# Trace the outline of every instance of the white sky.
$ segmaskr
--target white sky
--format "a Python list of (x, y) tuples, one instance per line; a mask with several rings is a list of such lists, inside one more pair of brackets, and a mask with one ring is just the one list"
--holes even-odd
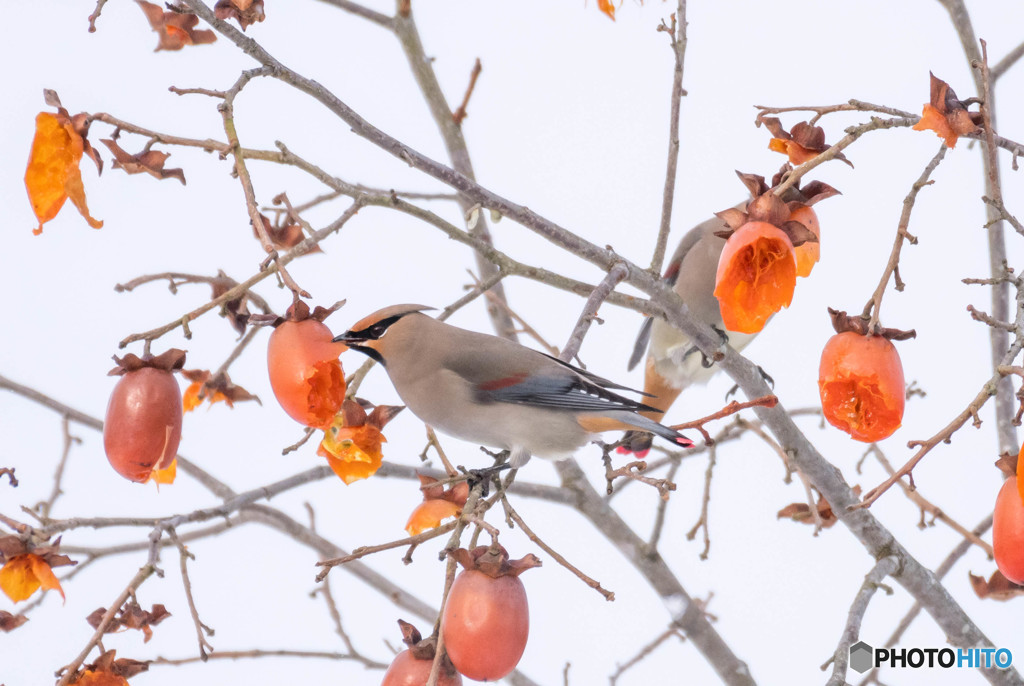
[[(6, 8), (8, 38), (0, 44), (0, 61), (7, 63), (0, 134), (0, 198), (6, 210), (0, 373), (99, 418), (115, 380), (105, 376), (120, 338), (173, 320), (210, 297), (206, 287), (183, 287), (176, 297), (155, 284), (121, 295), (112, 286), (140, 275), (171, 270), (247, 278), (264, 256), (251, 234), (239, 184), (212, 154), (173, 148), (168, 167), (184, 167), (189, 186), (82, 165), (90, 209), (106, 226), (95, 232), (68, 205), (39, 238), (21, 179), (44, 86), (57, 90), (70, 112), (104, 112), (165, 133), (224, 139), (214, 100), (170, 95), (167, 86), (226, 89), (252, 62), (225, 40), (175, 53), (151, 53), (157, 41), (134, 2), (109, 2), (94, 34), (85, 32), (91, 3), (18, 3)], [(643, 264), (648, 264), (660, 213), (672, 59), (666, 36), (653, 31), (674, 5), (626, 2), (613, 24), (591, 3), (415, 3), (422, 37), (450, 101), (459, 101), (476, 56), (484, 66), (464, 127), (478, 178), (485, 186)], [(687, 227), (743, 197), (733, 169), (772, 175), (784, 158), (767, 150), (768, 132), (753, 127), (754, 105), (832, 104), (855, 98), (917, 112), (928, 97), (928, 70), (948, 81), (963, 99), (975, 94), (960, 44), (939, 2), (742, 2), (691, 2), (673, 244)], [(699, 513), (706, 460), (689, 460), (678, 473), (661, 551), (694, 597), (712, 592), (716, 627), (761, 683), (818, 683), (871, 559), (841, 525), (812, 538), (811, 527), (774, 519), (778, 508), (805, 499), (798, 481), (787, 488), (778, 459), (763, 443), (747, 440), (721, 448), (711, 492), (711, 559), (700, 562), (701, 542), (684, 539)], [(979, 150), (962, 140), (921, 193), (910, 229), (921, 243), (903, 248), (904, 293), (887, 292), (882, 323), (917, 330), (919, 338), (899, 345), (907, 375), (929, 393), (908, 403), (903, 429), (882, 445), (894, 464), (909, 458), (906, 440), (929, 438), (961, 411), (990, 375), (985, 327), (969, 320), (966, 304), (990, 310), (989, 292), (959, 279), (987, 275)], [(857, 169), (833, 162), (814, 175), (844, 192), (819, 206), (823, 261), (747, 354), (774, 377), (779, 398), (790, 408), (815, 406), (818, 352), (831, 333), (825, 307), (859, 311), (874, 289), (890, 249), (905, 194), (939, 145), (933, 134), (899, 130), (869, 134), (846, 152)], [(519, 499), (519, 510), (539, 535), (617, 595), (610, 604), (551, 561), (523, 577), (531, 596), (532, 635), (520, 668), (541, 684), (559, 683), (567, 661), (572, 684), (598, 684), (665, 628), (667, 618), (657, 598), (613, 549), (565, 508)], [(315, 554), (264, 528), (250, 526), (193, 546), (192, 582), (202, 620), (216, 629), (216, 649), (340, 649), (321, 599), (312, 599)], [(425, 154), (444, 160), (444, 151), (396, 41), (382, 29), (317, 2), (267, 0), (267, 21), (248, 30), (284, 63), (324, 84), (369, 121)], [(443, 306), (461, 295), (473, 257), (432, 229), (385, 210), (365, 209), (317, 255), (294, 262), (290, 271), (320, 305), (349, 300), (327, 323), (337, 331), (382, 305), (411, 301)], [(275, 404), (266, 379), (263, 334), (231, 369), (231, 377), (265, 401), (188, 414), (180, 451), (241, 492), (321, 463), (313, 445), (281, 457), (302, 432)], [(253, 82), (235, 104), (239, 131), (245, 146), (271, 148), (276, 139), (347, 181), (405, 189), (442, 191), (440, 186), (358, 138), (320, 106), (274, 81)], [(98, 563), (67, 585), (67, 604), (50, 596), (25, 627), (0, 638), (0, 683), (38, 685), (75, 656), (92, 633), (83, 617), (114, 599), (146, 558), (142, 552)], [(84, 442), (73, 449), (54, 516), (169, 515), (216, 504), (216, 499), (187, 478), (159, 492), (121, 480), (107, 465), (98, 433), (73, 425)], [(316, 507), (319, 531), (346, 549), (397, 538), (418, 496), (412, 482), (373, 479), (347, 487), (332, 478), (271, 502), (305, 522), (304, 501)], [(999, 485), (991, 405), (985, 407), (981, 431), (966, 427), (914, 471), (920, 492), (970, 529), (990, 511)], [(62, 442), (60, 417), (9, 393), (0, 395), (0, 466), (15, 466), (22, 485), (14, 491), (0, 478), (0, 507), (7, 516), (48, 497)], [(308, 681), (376, 684), (380, 674), (329, 661), (265, 660), (154, 668), (132, 684)], [(163, 557), (166, 578), (147, 581), (138, 596), (144, 606), (162, 601), (173, 614), (144, 646), (137, 631), (105, 639), (124, 658), (194, 655), (195, 642), (173, 552)], [(340, 569), (330, 576), (348, 632), (366, 655), (387, 661), (401, 613)], [(1008, 605), (975, 598), (966, 571), (989, 575), (995, 565), (972, 549), (945, 584), (992, 641), (1024, 659), (1019, 600)], [(643, 383), (624, 369), (640, 317), (608, 306), (580, 353), (592, 371), (628, 384)], [(552, 343), (564, 345), (583, 301), (514, 278), (506, 283), (510, 300)], [(919, 531), (916, 507), (895, 491), (871, 509), (920, 560), (934, 568), (958, 541), (942, 524)], [(691, 645), (669, 642), (619, 683), (714, 682), (713, 674)], [(507, 220), (494, 227), (496, 244), (517, 258), (596, 282), (602, 275)], [(431, 545), (404, 568), (399, 549), (367, 562), (435, 606), (439, 602), (443, 569)], [(189, 349), (189, 368), (216, 368), (234, 345), (233, 330), (211, 315), (194, 323), (191, 342), (174, 332), (153, 345)], [(1024, 10), (1008, 2), (971, 5), (977, 35), (986, 39), (994, 62), (1021, 42)], [(850, 481), (869, 489), (886, 476), (875, 462), (854, 471), (865, 446), (802, 418), (809, 437)], [(252, 162), (257, 194), (263, 204), (284, 189), (298, 203), (324, 190), (294, 171)], [(860, 635), (880, 645), (913, 601), (898, 586), (894, 596), (876, 595)], [(422, 425), (406, 412), (389, 428), (385, 459), (414, 465), (423, 445)], [(1000, 134), (1018, 141), (1024, 66), (1017, 66), (999, 82)], [(685, 395), (668, 417), (679, 422), (716, 410), (731, 382), (723, 377)], [(617, 502), (640, 533), (650, 530), (657, 494), (633, 485)], [(976, 673), (906, 670), (882, 675), (890, 684), (981, 683)], [(82, 545), (142, 540), (143, 530), (71, 532), (64, 543)], [(942, 648), (945, 640), (929, 619), (919, 618), (900, 645)], [(398, 397), (378, 369), (360, 392), (377, 403), (396, 403)], [(830, 143), (867, 116), (850, 113), (823, 120)], [(1004, 153), (1006, 202), (1020, 213), (1020, 181)], [(458, 463), (481, 466), (476, 447), (449, 439), (444, 445)], [(457, 325), (488, 331), (481, 304), (456, 315)], [(555, 484), (552, 466), (536, 459), (520, 478)], [(282, 312), (289, 295), (264, 282), (257, 290)], [(598, 485), (603, 474), (593, 447), (578, 457)], [(516, 558), (533, 550), (516, 531), (501, 537)], [(347, 206), (341, 201), (307, 217), (321, 227)], [(438, 202), (430, 208), (458, 223), (458, 209)], [(97, 123), (90, 134), (94, 145), (112, 130)], [(120, 145), (133, 152), (145, 141), (124, 135)], [(1013, 235), (1010, 263), (1020, 266), (1019, 238)]]

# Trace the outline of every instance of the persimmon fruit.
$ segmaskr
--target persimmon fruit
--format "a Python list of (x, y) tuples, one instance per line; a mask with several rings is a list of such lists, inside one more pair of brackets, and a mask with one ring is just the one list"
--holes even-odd
[(181, 436), (183, 410), (181, 393), (178, 383), (171, 372), (151, 367), (144, 367), (124, 374), (115, 386), (108, 403), (103, 433), (105, 451), (110, 463), (117, 472), (131, 481), (146, 482), (154, 470), (167, 469), (175, 459)]
[(330, 426), (334, 417), (344, 403), (346, 386), (343, 372), (338, 356), (347, 348), (342, 344), (332, 342), (333, 335), (327, 326), (313, 319), (298, 321), (285, 321), (274, 329), (268, 344), (268, 366), (271, 385), (276, 398), (287, 414), (300, 423), (310, 427), (324, 429)]
[(789, 238), (782, 230), (770, 223), (761, 221), (750, 221), (739, 228), (727, 239), (718, 264), (714, 294), (718, 300), (725, 328), (731, 332), (758, 333), (770, 317), (782, 308), (790, 305), (795, 287), (797, 268), (793, 245)]
[(829, 423), (847, 433), (854, 439), (865, 442), (879, 441), (893, 434), (901, 425), (905, 403), (905, 384), (902, 366), (898, 352), (892, 342), (881, 336), (866, 336), (850, 331), (834, 335), (826, 344), (821, 355), (818, 384), (824, 416)]
[(992, 528), (993, 551), (997, 567), (1007, 579), (1016, 584), (1024, 585), (1024, 502), (1018, 490), (1018, 477), (1014, 476), (1005, 481), (997, 497), (994, 510)]
[[(385, 672), (381, 686), (426, 686), (431, 671), (433, 660), (416, 658), (409, 649), (399, 653)], [(462, 679), (460, 673), (454, 672), (449, 674), (442, 667), (437, 682), (438, 686), (462, 686)]]
[(478, 681), (498, 680), (510, 673), (518, 663), (525, 649), (529, 631), (528, 603), (525, 588), (517, 576), (501, 576), (494, 578), (476, 569), (465, 569), (455, 578), (446, 603), (442, 625), (445, 648), (452, 663), (461, 674)]
[[(794, 248), (797, 267), (796, 272), (797, 277), (805, 277), (809, 276), (814, 266), (820, 259), (820, 242), (808, 241)], [(809, 230), (820, 240), (821, 234), (820, 225), (816, 214), (812, 208), (802, 204), (791, 212), (790, 219), (804, 225)]]

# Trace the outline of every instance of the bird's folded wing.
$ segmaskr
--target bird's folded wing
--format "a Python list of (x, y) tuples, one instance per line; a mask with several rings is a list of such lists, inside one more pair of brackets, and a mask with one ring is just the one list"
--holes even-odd
[(512, 377), (476, 385), (477, 398), (484, 402), (500, 402), (574, 411), (600, 411), (623, 410), (632, 411), (649, 408), (645, 405), (606, 390), (599, 385), (567, 376), (554, 376)]

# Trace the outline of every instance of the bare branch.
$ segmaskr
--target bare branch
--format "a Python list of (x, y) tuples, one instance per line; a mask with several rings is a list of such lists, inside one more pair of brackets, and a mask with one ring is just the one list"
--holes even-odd
[(670, 124), (666, 174), (663, 193), (661, 221), (655, 247), (649, 270), (656, 275), (660, 274), (665, 255), (668, 237), (671, 227), (672, 211), (674, 200), (680, 142), (679, 125), (682, 98), (685, 93), (682, 84), (684, 72), (684, 62), (687, 40), (686, 0), (678, 0), (676, 13), (672, 15), (670, 27), (662, 26), (671, 36), (671, 44), (675, 62), (670, 100)]
[[(914, 184), (903, 202), (903, 209), (898, 223), (895, 240), (887, 263), (877, 287), (865, 308), (862, 316), (870, 316), (868, 331), (876, 331), (879, 326), (880, 306), (890, 278), (897, 273), (901, 250), (904, 240), (909, 240), (913, 243), (917, 243), (917, 239), (910, 235), (908, 231), (911, 213), (915, 204), (918, 193), (923, 188), (932, 183), (929, 179), (931, 175), (945, 156), (947, 148), (943, 142), (936, 154), (932, 159)], [(902, 291), (904, 286), (897, 275), (897, 290)]]
[[(867, 575), (850, 608), (846, 625), (833, 658), (833, 672), (826, 686), (845, 686), (850, 648), (858, 639), (861, 625), (869, 603), (877, 588), (884, 588), (890, 595), (892, 590), (882, 585), (882, 580), (896, 572), (899, 566), (899, 561), (894, 555), (880, 559)], [(821, 667), (825, 670), (827, 663)]]

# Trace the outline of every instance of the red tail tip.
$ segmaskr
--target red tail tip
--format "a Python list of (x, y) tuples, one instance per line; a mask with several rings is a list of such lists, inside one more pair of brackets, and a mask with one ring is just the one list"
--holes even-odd
[(620, 446), (616, 448), (616, 453), (619, 454), (629, 454), (631, 451), (627, 448), (624, 446)]
[(648, 448), (643, 450), (634, 452), (636, 458), (641, 460), (645, 459), (649, 452), (650, 452), (650, 448)]
[(693, 447), (695, 444), (689, 439), (685, 437), (681, 436), (675, 439), (675, 441), (677, 444), (685, 448)]

